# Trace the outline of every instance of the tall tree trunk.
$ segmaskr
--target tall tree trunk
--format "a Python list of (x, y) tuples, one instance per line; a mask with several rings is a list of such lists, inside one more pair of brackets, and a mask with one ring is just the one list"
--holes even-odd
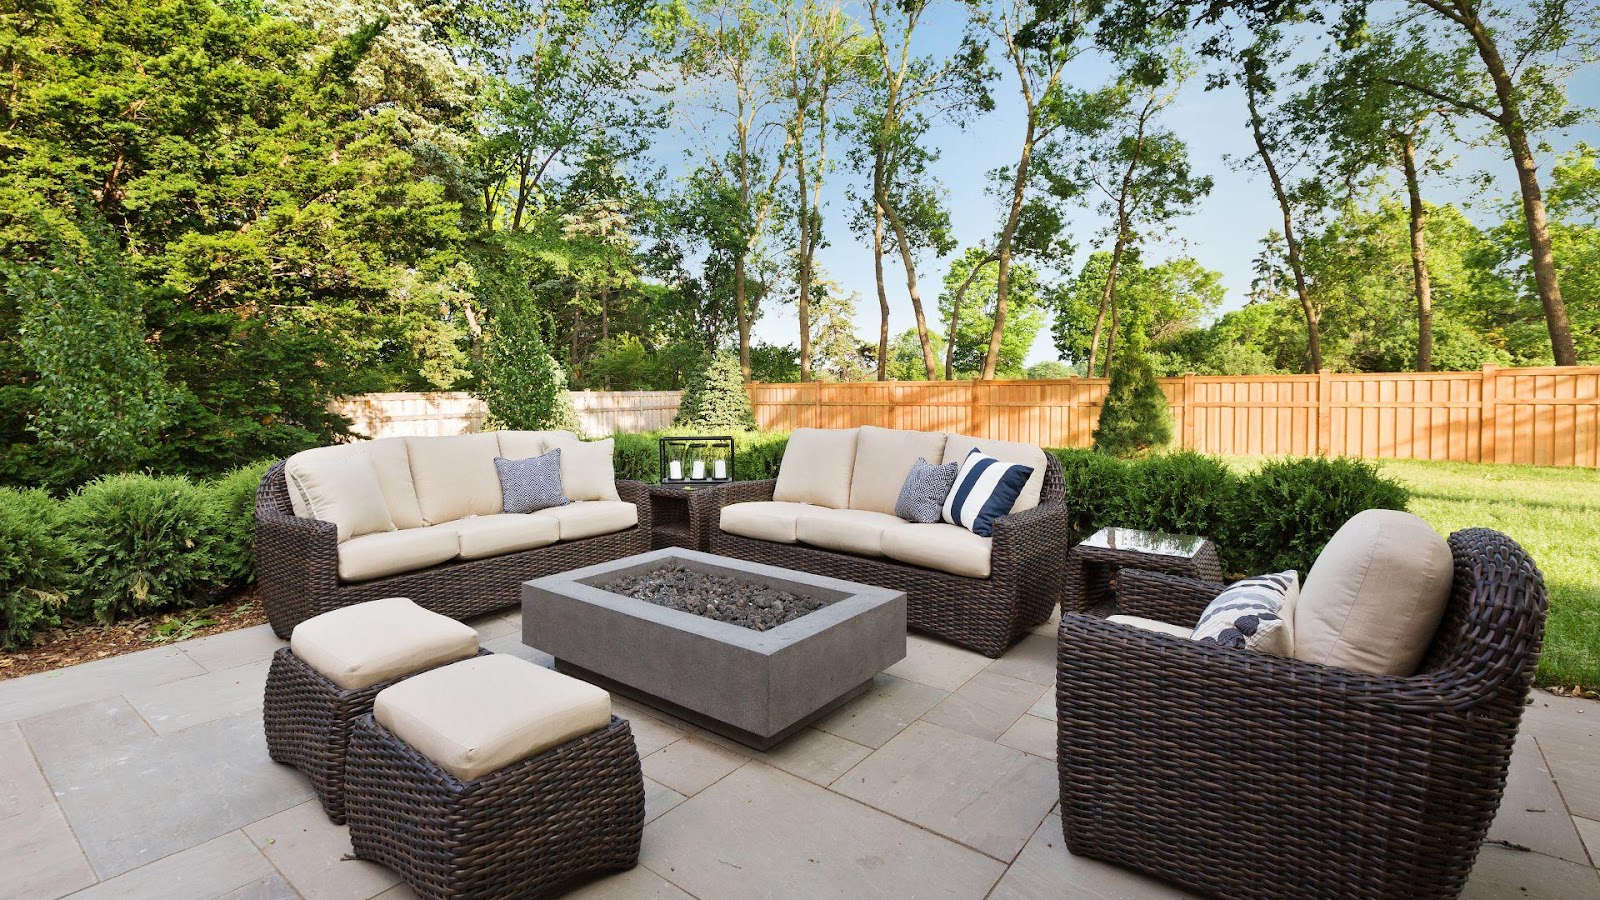
[(1430, 274), (1426, 260), (1426, 240), (1425, 235), (1426, 211), (1422, 201), (1416, 162), (1416, 152), (1414, 134), (1402, 134), (1402, 160), (1407, 187), (1410, 212), (1410, 237), (1414, 290), (1417, 307), (1418, 333), (1416, 363), (1416, 372), (1430, 372), (1433, 341), (1433, 318)]
[(926, 377), (928, 381), (938, 380), (938, 366), (929, 335), (924, 308), (917, 280), (914, 257), (911, 251), (909, 236), (902, 220), (896, 210), (885, 202), (882, 208), (894, 233), (905, 271), (907, 288), (912, 306), (924, 364)]
[[(1094, 377), (1099, 347), (1107, 314), (1114, 304), (1116, 283), (1126, 246), (1126, 230), (1120, 227), (1114, 246), (1106, 281), (1102, 289), (1094, 328), (1092, 335), (1088, 364), (1085, 373), (1087, 377)], [(1109, 352), (1105, 364), (1105, 374), (1109, 375)]]
[(1264, 123), (1258, 108), (1255, 76), (1247, 72), (1244, 81), (1253, 138), (1281, 210), (1288, 258), (1297, 294), (1307, 326), (1309, 372), (1314, 373), (1322, 369), (1319, 314), (1311, 300), (1305, 279), (1299, 241), (1293, 227), (1292, 206), (1273, 160), (1264, 132)]
[(1113, 298), (1111, 306), (1111, 327), (1107, 337), (1107, 346), (1104, 377), (1110, 378), (1117, 336), (1120, 328), (1119, 306)]
[(880, 331), (878, 344), (877, 381), (887, 380), (890, 308), (886, 290), (883, 260), (884, 254), (884, 216), (882, 207), (874, 202), (874, 220), (873, 249), (876, 285), (880, 312)]
[(796, 299), (799, 330), (799, 366), (801, 382), (809, 382), (811, 378), (810, 294), (812, 278), (813, 232), (804, 153), (797, 154), (797, 182), (799, 201), (799, 228), (797, 256), (797, 295)]
[(965, 294), (978, 275), (990, 264), (998, 261), (998, 255), (991, 253), (975, 264), (953, 294), (951, 315), (944, 361), (944, 380), (954, 380), (953, 360), (961, 311)]
[(743, 379), (747, 384), (753, 379), (750, 361), (750, 351), (751, 323), (747, 313), (746, 278), (746, 257), (742, 253), (734, 259), (735, 291), (735, 310), (739, 341), (739, 360)]
[(998, 241), (998, 255), (997, 287), (994, 320), (981, 377), (986, 380), (994, 378), (1003, 337), (1008, 308), (1009, 280), (1012, 258), (1012, 243), (1023, 210), (1029, 169), (1035, 140), (1034, 116), (1031, 108), (1014, 179), (1011, 201), (1006, 222)]

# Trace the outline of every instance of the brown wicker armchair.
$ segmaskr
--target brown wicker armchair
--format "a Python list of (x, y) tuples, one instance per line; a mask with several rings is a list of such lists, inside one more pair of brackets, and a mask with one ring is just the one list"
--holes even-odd
[(294, 516), (284, 472), (283, 460), (267, 470), (257, 491), (254, 550), (257, 581), (267, 618), (277, 636), (287, 639), (296, 624), (321, 612), (369, 600), (402, 595), (430, 610), (459, 619), (518, 605), (523, 581), (648, 551), (651, 531), (650, 505), (646, 484), (618, 479), (616, 483), (620, 498), (638, 507), (638, 525), (626, 530), (483, 559), (457, 560), (417, 571), (351, 584), (338, 578), (338, 545), (335, 524)]
[(694, 502), (708, 505), (698, 516), (705, 525), (713, 553), (904, 591), (907, 596), (907, 627), (997, 658), (1032, 628), (1048, 620), (1062, 598), (1068, 542), (1068, 515), (1064, 503), (1064, 483), (1059, 459), (1047, 454), (1040, 504), (1027, 511), (995, 519), (989, 578), (966, 577), (881, 558), (872, 558), (799, 544), (786, 544), (744, 537), (720, 531), (720, 509), (731, 504), (772, 500), (776, 480), (731, 483), (697, 495)]
[[(1450, 536), (1455, 572), (1449, 605), (1420, 672), (1412, 677), (1377, 676), (1218, 647), (1075, 615), (1062, 617), (1058, 659), (1058, 756), (1064, 836), (1071, 851), (1134, 868), (1195, 890), (1228, 897), (1446, 898), (1459, 894), (1502, 796), (1510, 755), (1542, 640), (1547, 597), (1540, 572), (1516, 542), (1494, 531), (1473, 528)], [(1118, 604), (1125, 613), (1190, 625), (1221, 586), (1125, 569), (1118, 587)]]

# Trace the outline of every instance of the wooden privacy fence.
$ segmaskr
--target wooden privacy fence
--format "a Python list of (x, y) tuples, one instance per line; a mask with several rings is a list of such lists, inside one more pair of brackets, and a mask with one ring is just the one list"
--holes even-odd
[[(1202, 452), (1227, 455), (1321, 455), (1600, 467), (1600, 367), (1485, 369), (1470, 372), (1225, 376), (1186, 376), (1161, 380), (1173, 414), (1175, 444)], [(1076, 378), (1057, 380), (752, 384), (750, 392), (758, 421), (763, 430), (874, 425), (893, 428), (948, 431), (1055, 447), (1088, 447), (1109, 384), (1105, 379)], [(357, 433), (366, 436), (454, 434), (480, 430), (486, 415), (482, 403), (467, 393), (370, 394), (336, 401), (333, 408), (351, 418)], [(573, 392), (574, 401), (587, 436), (668, 428), (681, 392)]]

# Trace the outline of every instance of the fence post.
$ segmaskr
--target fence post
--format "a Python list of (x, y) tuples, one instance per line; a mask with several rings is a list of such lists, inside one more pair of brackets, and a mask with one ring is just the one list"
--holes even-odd
[(1481, 399), (1479, 461), (1491, 463), (1496, 461), (1495, 435), (1496, 431), (1497, 385), (1496, 367), (1492, 364), (1484, 364), (1481, 375), (1480, 395)]
[(1183, 420), (1181, 438), (1181, 448), (1186, 449), (1193, 449), (1195, 428), (1193, 419), (1194, 385), (1195, 374), (1187, 371), (1183, 376), (1182, 396), (1180, 409)]
[(1325, 456), (1331, 454), (1332, 436), (1331, 395), (1331, 371), (1325, 368), (1318, 371), (1318, 417), (1317, 428), (1318, 444), (1317, 453)]

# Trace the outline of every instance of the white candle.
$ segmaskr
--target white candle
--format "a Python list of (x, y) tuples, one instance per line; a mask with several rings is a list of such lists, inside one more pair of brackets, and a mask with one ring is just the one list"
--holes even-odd
[(726, 460), (719, 459), (714, 461), (714, 477), (718, 480), (725, 480), (727, 477), (727, 464)]
[(683, 480), (683, 475), (682, 462), (679, 460), (671, 460), (669, 463), (669, 480), (678, 481)]
[(705, 465), (704, 460), (694, 460), (692, 468), (692, 480), (705, 480)]

